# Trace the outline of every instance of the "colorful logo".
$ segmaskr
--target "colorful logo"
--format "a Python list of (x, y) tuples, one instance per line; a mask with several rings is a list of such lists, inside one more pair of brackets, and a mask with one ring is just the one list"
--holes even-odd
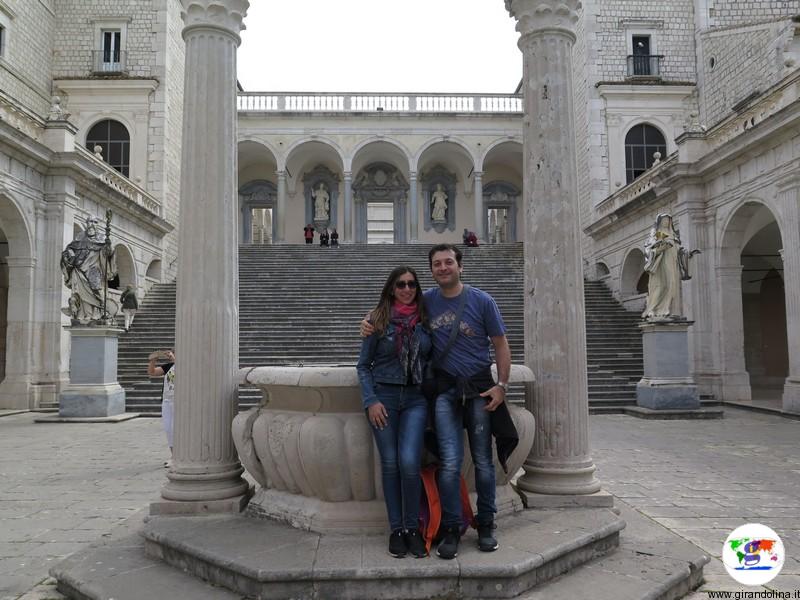
[(785, 552), (783, 544), (778, 535), (771, 529), (764, 525), (756, 523), (749, 523), (739, 527), (730, 534), (723, 545), (722, 558), (723, 563), (729, 575), (740, 584), (753, 586), (765, 584), (777, 576), (783, 566), (785, 559)]

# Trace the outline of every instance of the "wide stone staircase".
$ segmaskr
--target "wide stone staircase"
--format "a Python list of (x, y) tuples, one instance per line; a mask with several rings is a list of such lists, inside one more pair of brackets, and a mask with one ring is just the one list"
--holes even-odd
[[(428, 245), (350, 245), (333, 248), (303, 245), (265, 246), (241, 246), (239, 252), (240, 295), (240, 363), (242, 367), (272, 365), (355, 364), (361, 343), (357, 325), (367, 311), (375, 305), (386, 277), (393, 267), (405, 264), (415, 268), (424, 288), (434, 285), (427, 262)], [(590, 409), (594, 411), (613, 411), (635, 402), (635, 385), (642, 375), (641, 335), (636, 324), (639, 316), (624, 310), (601, 283), (585, 282)], [(176, 283), (157, 284), (145, 298), (129, 332), (120, 337), (119, 381), (126, 390), (127, 411), (156, 415), (160, 410), (161, 381), (146, 376), (147, 356), (154, 349), (173, 347), (175, 333)], [(521, 244), (505, 244), (464, 249), (464, 281), (490, 292), (497, 301), (506, 323), (514, 363), (523, 363), (523, 256)], [(257, 389), (240, 388), (240, 408), (246, 408), (260, 401)], [(522, 401), (521, 389), (512, 389), (510, 401)]]

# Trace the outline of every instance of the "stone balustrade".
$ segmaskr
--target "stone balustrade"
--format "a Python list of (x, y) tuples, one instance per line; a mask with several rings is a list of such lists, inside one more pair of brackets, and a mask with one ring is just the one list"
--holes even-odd
[(337, 112), (462, 113), (522, 113), (522, 99), (520, 95), (438, 94), (391, 94), (369, 93), (316, 93), (310, 94), (286, 92), (239, 92), (238, 97), (238, 112)]
[(131, 181), (104, 161), (93, 154), (81, 146), (76, 146), (76, 151), (92, 161), (102, 169), (97, 178), (102, 182), (136, 204), (159, 216), (162, 214), (162, 204), (145, 190)]
[[(264, 392), (261, 405), (235, 417), (232, 426), (232, 433), (241, 463), (260, 486), (247, 509), (250, 515), (281, 520), (303, 529), (321, 532), (358, 533), (383, 531), (388, 527), (382, 493), (379, 459), (362, 405), (356, 370), (353, 366), (261, 367), (240, 370), (240, 382), (258, 387)], [(534, 435), (534, 416), (523, 407), (509, 406), (520, 437), (520, 443), (508, 461), (508, 474), (496, 462), (498, 510), (503, 513), (521, 509), (521, 500), (508, 484), (519, 470), (532, 447)], [(512, 383), (531, 383), (534, 376), (526, 366), (513, 365), (510, 379)], [(464, 475), (470, 490), (474, 489), (474, 470), (465, 447)]]
[(617, 211), (655, 187), (665, 173), (665, 172), (678, 163), (678, 154), (675, 152), (664, 160), (656, 164), (636, 179), (607, 198), (596, 207), (596, 213), (601, 217)]

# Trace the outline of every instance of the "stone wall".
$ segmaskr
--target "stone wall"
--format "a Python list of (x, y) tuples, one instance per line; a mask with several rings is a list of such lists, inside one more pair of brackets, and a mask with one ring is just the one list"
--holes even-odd
[(148, 146), (148, 190), (162, 200), (163, 217), (177, 228), (165, 237), (162, 277), (165, 281), (174, 278), (177, 269), (178, 233), (180, 190), (185, 46), (182, 36), (181, 6), (179, 0), (160, 0), (161, 5), (158, 12), (157, 45), (159, 51), (157, 58), (157, 73), (161, 84), (155, 93), (151, 114), (151, 122)]
[[(80, 78), (89, 76), (92, 72), (94, 52), (100, 50), (98, 30), (104, 26), (112, 27), (121, 26), (124, 38), (122, 50), (126, 52), (126, 61), (129, 77), (153, 77), (156, 63), (153, 40), (153, 33), (156, 26), (157, 11), (153, 10), (155, 2), (151, 0), (62, 0), (57, 6), (53, 78)], [(25, 2), (36, 3), (31, 0)]]
[(666, 3), (658, 2), (632, 2), (628, 0), (603, 0), (597, 3), (595, 43), (598, 50), (597, 57), (601, 81), (624, 81), (627, 72), (626, 57), (631, 54), (630, 37), (634, 34), (649, 34), (651, 38), (651, 53), (665, 56), (660, 69), (663, 79), (695, 82), (694, 16), (694, 0), (672, 0)]
[(41, 116), (45, 115), (49, 109), (51, 93), (50, 79), (54, 29), (56, 19), (51, 0), (20, 0), (13, 2), (6, 1), (7, 11), (0, 3), (0, 20), (6, 30), (6, 47), (4, 55), (0, 60), (0, 90), (17, 103)]
[(783, 46), (794, 30), (788, 19), (755, 25), (717, 30), (711, 29), (700, 34), (702, 62), (701, 67), (704, 84), (701, 90), (701, 118), (706, 126), (710, 127), (726, 117), (735, 105), (752, 95), (765, 91), (780, 80), (783, 75)]
[(795, 15), (800, 13), (800, 0), (708, 0), (708, 22), (711, 27), (722, 27), (752, 23), (768, 19)]

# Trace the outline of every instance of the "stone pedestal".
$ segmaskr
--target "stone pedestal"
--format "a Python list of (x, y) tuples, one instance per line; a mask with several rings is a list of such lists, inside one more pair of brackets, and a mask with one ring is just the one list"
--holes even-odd
[(70, 383), (59, 395), (59, 417), (81, 418), (94, 417), (107, 417), (120, 414), (125, 412), (125, 391), (117, 382), (118, 335), (124, 330), (116, 328), (94, 327), (66, 327), (71, 334), (70, 373)]
[(700, 409), (700, 402), (696, 384), (690, 375), (688, 349), (688, 331), (691, 321), (666, 321), (662, 322), (647, 322), (640, 324), (643, 335), (644, 376), (637, 386), (637, 406), (654, 410)]

